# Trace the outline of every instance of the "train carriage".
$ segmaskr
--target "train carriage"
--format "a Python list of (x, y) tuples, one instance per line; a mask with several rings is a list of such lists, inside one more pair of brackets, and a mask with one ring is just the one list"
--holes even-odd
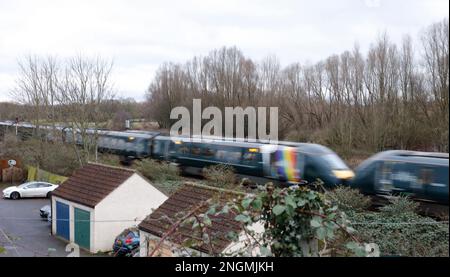
[(351, 186), (358, 188), (365, 194), (379, 194), (392, 195), (403, 194), (419, 200), (430, 201), (442, 204), (448, 205), (449, 201), (449, 189), (448, 185), (449, 167), (449, 153), (436, 153), (396, 150), (392, 150), (379, 153), (371, 157), (359, 165), (356, 169), (356, 177), (351, 181)]
[(295, 184), (304, 180), (312, 182), (319, 178), (328, 186), (344, 184), (353, 177), (353, 173), (341, 159), (331, 150), (323, 146), (306, 143), (280, 142), (276, 144), (272, 143), (259, 143), (242, 142), (223, 139), (194, 139), (177, 137), (173, 138), (158, 136), (154, 141), (152, 156), (158, 159), (164, 159), (179, 164), (186, 172), (200, 175), (203, 168), (211, 165), (222, 164), (233, 166), (238, 174), (265, 178), (274, 180), (282, 183)]

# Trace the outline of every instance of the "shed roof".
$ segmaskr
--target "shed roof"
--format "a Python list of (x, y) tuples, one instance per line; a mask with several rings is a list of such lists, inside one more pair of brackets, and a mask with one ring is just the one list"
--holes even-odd
[(73, 175), (61, 185), (53, 191), (52, 195), (60, 197), (67, 200), (93, 208), (105, 198), (134, 174), (137, 173), (133, 170), (123, 168), (91, 163), (90, 163), (75, 171)]
[[(139, 225), (140, 229), (156, 236), (161, 237), (172, 227), (175, 222), (179, 221), (182, 217), (187, 215), (203, 202), (213, 198), (214, 203), (224, 204), (230, 201), (235, 201), (246, 195), (243, 193), (190, 183), (186, 183), (166, 200), (161, 206), (143, 220)], [(210, 253), (211, 251), (215, 254), (221, 253), (232, 241), (227, 236), (230, 231), (237, 232), (241, 231), (242, 227), (240, 223), (234, 220), (235, 215), (231, 213), (221, 215), (209, 216), (211, 220), (211, 225), (206, 229), (212, 238), (212, 249), (209, 245), (205, 245), (200, 237), (199, 232), (194, 232), (191, 224), (187, 223), (180, 225), (174, 233), (166, 239), (177, 244), (190, 240), (195, 242), (192, 248), (205, 253)], [(205, 213), (209, 208), (208, 204), (195, 212), (194, 215), (199, 215)]]

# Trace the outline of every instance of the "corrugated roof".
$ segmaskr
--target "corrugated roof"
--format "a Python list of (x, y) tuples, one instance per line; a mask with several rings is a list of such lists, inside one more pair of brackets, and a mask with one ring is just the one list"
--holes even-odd
[(136, 173), (135, 171), (123, 168), (122, 168), (90, 163), (75, 171), (73, 175), (61, 185), (53, 191), (52, 195), (90, 207), (94, 208), (99, 203), (134, 174)]
[[(166, 200), (163, 204), (139, 224), (140, 229), (156, 236), (161, 237), (173, 226), (173, 224), (191, 212), (203, 202), (212, 199), (212, 203), (224, 204), (230, 201), (235, 201), (243, 197), (243, 193), (220, 189), (196, 184), (186, 183)], [(213, 247), (204, 244), (200, 236), (199, 232), (194, 232), (192, 225), (186, 223), (181, 225), (167, 240), (178, 244), (190, 240), (195, 241), (193, 248), (202, 252), (207, 253), (213, 252), (215, 254), (221, 253), (231, 242), (227, 237), (229, 231), (239, 232), (242, 228), (240, 223), (234, 220), (235, 215), (231, 213), (214, 216), (210, 216), (211, 222), (211, 226), (207, 228), (207, 232), (213, 238), (212, 243)], [(198, 210), (194, 215), (199, 215), (206, 212), (210, 208), (208, 205)]]

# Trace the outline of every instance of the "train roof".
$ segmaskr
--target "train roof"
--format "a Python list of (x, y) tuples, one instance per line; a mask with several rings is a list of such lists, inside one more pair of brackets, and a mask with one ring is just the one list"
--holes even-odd
[(388, 151), (380, 152), (371, 157), (370, 160), (392, 160), (409, 162), (422, 163), (426, 163), (444, 165), (449, 166), (449, 153), (435, 152), (407, 151), (409, 150), (390, 150)]
[[(229, 139), (216, 137), (194, 137), (192, 138), (179, 136), (175, 139), (185, 141), (192, 139), (193, 142), (221, 144), (222, 145), (227, 145), (241, 147), (260, 147), (264, 145), (276, 145), (294, 147), (298, 149), (298, 151), (317, 155), (334, 154), (332, 150), (322, 145), (311, 143), (304, 143), (285, 141), (278, 141), (258, 140), (254, 142), (250, 142), (240, 141), (233, 138)], [(168, 140), (173, 138), (169, 135), (163, 134), (159, 132), (137, 130), (117, 131), (113, 131), (98, 129), (99, 134), (115, 136), (132, 136), (138, 138), (150, 139), (155, 138), (163, 140)], [(34, 124), (23, 122), (17, 125), (21, 127), (33, 128)], [(10, 121), (0, 122), (0, 125), (14, 126), (16, 122)], [(70, 128), (65, 128), (62, 126), (56, 126), (58, 130), (70, 130)], [(93, 133), (94, 129), (88, 129), (87, 133)], [(42, 125), (43, 128), (51, 128), (51, 126)]]
[(177, 140), (186, 142), (209, 143), (223, 145), (227, 145), (241, 147), (262, 147), (266, 145), (275, 145), (293, 147), (297, 148), (299, 152), (303, 152), (317, 155), (334, 154), (332, 150), (324, 146), (318, 144), (310, 143), (303, 143), (284, 141), (276, 141), (258, 140), (254, 142), (239, 141), (234, 138), (230, 138), (206, 137), (192, 137), (194, 138), (180, 136), (175, 138), (168, 136), (161, 136), (163, 135), (157, 137), (157, 139), (168, 140)]

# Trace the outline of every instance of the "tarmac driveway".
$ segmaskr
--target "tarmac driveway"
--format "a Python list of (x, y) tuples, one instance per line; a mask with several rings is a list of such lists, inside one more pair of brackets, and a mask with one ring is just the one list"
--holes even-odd
[[(66, 257), (69, 253), (64, 250), (67, 243), (52, 236), (51, 235), (51, 223), (41, 219), (39, 215), (39, 211), (42, 206), (50, 204), (50, 199), (27, 199), (11, 200), (0, 197), (0, 253), (2, 247), (4, 250), (0, 257), (33, 257), (37, 256), (42, 257), (48, 256), (53, 257)], [(81, 251), (81, 256), (95, 256), (84, 251)]]

